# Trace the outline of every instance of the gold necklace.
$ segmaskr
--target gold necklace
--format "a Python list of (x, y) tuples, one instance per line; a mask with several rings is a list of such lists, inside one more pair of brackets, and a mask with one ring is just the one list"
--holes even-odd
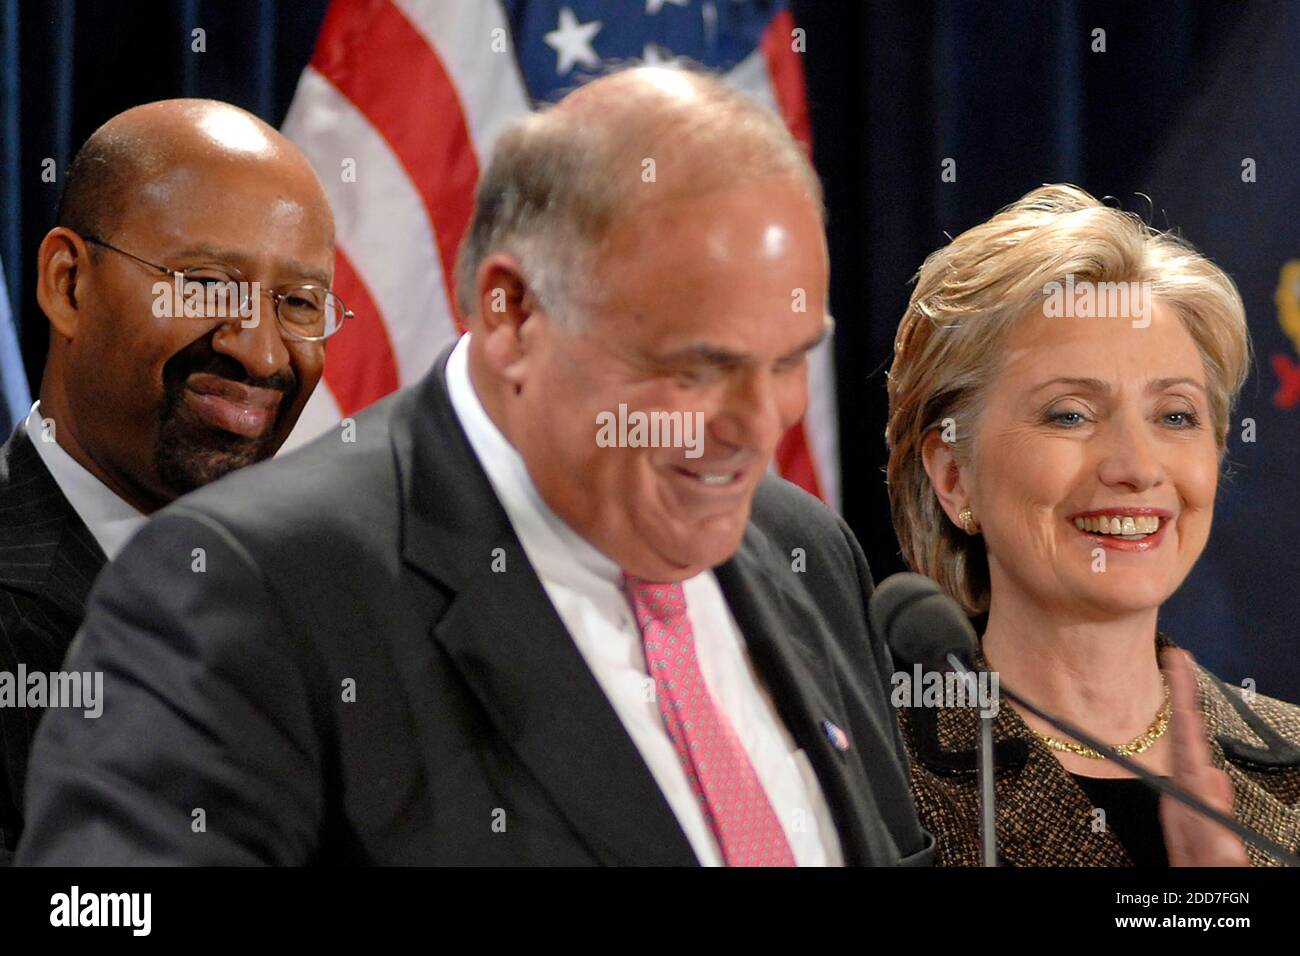
[[(1142, 734), (1125, 744), (1111, 747), (1110, 750), (1123, 756), (1134, 756), (1148, 750), (1166, 731), (1169, 725), (1171, 714), (1171, 702), (1169, 685), (1162, 671), (1161, 676), (1164, 694), (1163, 703), (1151, 725)], [(1044, 734), (1030, 728), (1032, 733), (1049, 748), (1055, 751), (1070, 752), (1089, 759), (1105, 759), (1105, 755), (1083, 745)]]

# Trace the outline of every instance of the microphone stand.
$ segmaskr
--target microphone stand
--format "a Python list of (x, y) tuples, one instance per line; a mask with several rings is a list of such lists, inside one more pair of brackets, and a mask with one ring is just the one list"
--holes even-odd
[[(1112, 760), (1141, 779), (1153, 788), (1225, 827), (1249, 844), (1289, 866), (1300, 866), (1300, 858), (1278, 843), (1252, 830), (1234, 818), (1221, 812), (1175, 784), (1143, 767), (1135, 761), (1117, 753), (1110, 747), (1070, 723), (1050, 715), (1010, 690), (1004, 683), (1000, 683), (1000, 692), (1059, 731)], [(982, 718), (979, 766), (983, 817), (985, 866), (990, 865), (990, 832), (993, 826), (992, 753), (991, 718)], [(958, 674), (965, 675), (972, 683), (976, 675), (955, 653), (949, 653), (945, 658)]]
[(978, 778), (981, 794), (982, 822), (982, 847), (983, 867), (997, 867), (996, 813), (994, 787), (993, 750), (993, 715), (980, 714), (981, 723)]
[[(996, 807), (994, 789), (993, 754), (993, 715), (980, 712), (980, 732), (978, 748), (978, 784), (980, 792), (981, 824), (981, 866), (988, 867), (997, 867)], [(954, 654), (948, 654), (948, 662), (965, 681), (968, 687), (969, 699), (978, 701), (978, 684), (975, 672), (966, 667)]]

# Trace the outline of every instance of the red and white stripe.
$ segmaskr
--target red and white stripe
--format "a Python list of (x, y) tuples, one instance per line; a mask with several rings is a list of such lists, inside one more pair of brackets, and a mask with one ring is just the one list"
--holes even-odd
[[(463, 330), (454, 305), (454, 262), (459, 243), (472, 213), (474, 189), (483, 160), (502, 131), (529, 110), (528, 98), (512, 51), (504, 12), (494, 0), (334, 0), (326, 15), (312, 60), (303, 74), (283, 129), (304, 151), (320, 174), (336, 216), (338, 249), (334, 287), (358, 317), (327, 343), (325, 374), (285, 448), (301, 445), (396, 388), (416, 382), (431, 366), (441, 349)], [(784, 476), (838, 505), (838, 450), (831, 348), (828, 341), (811, 357), (809, 414), (783, 439), (775, 463)], [(793, 23), (787, 11), (773, 18), (759, 50), (729, 73), (728, 81), (781, 112), (796, 137), (810, 143), (801, 62), (789, 44)]]

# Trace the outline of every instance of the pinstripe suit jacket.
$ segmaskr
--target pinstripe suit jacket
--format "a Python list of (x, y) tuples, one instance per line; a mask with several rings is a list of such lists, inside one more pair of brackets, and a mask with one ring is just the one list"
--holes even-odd
[[(83, 618), (89, 589), (107, 560), (104, 553), (55, 482), (21, 424), (0, 450), (0, 670), (15, 674), (20, 662), (31, 672), (57, 671)], [(22, 825), (22, 796), (30, 746), (43, 712), (23, 707), (0, 707), (0, 866), (11, 862)]]

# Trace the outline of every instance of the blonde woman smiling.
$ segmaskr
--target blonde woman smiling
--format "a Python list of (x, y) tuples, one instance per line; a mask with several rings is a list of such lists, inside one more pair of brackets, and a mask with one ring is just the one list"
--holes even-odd
[[(1028, 700), (1077, 724), (1159, 774), (1172, 776), (1227, 813), (1289, 847), (1300, 846), (1300, 708), (1226, 686), (1156, 632), (1159, 608), (1181, 585), (1207, 544), (1233, 403), (1248, 371), (1250, 352), (1243, 306), (1232, 280), (1194, 249), (1070, 185), (1040, 187), (928, 257), (898, 331), (889, 382), (888, 475), (892, 512), (904, 556), (914, 569), (933, 578), (972, 615), (988, 612), (980, 649), (987, 665)], [(1121, 767), (1004, 702), (995, 721), (999, 848), (1003, 862), (1016, 865), (1268, 864), (1271, 858), (1180, 808), (1166, 806)], [(940, 864), (971, 865), (979, 862), (979, 822), (975, 767), (976, 716), (971, 710), (915, 708), (900, 713), (921, 821), (937, 837)]]

